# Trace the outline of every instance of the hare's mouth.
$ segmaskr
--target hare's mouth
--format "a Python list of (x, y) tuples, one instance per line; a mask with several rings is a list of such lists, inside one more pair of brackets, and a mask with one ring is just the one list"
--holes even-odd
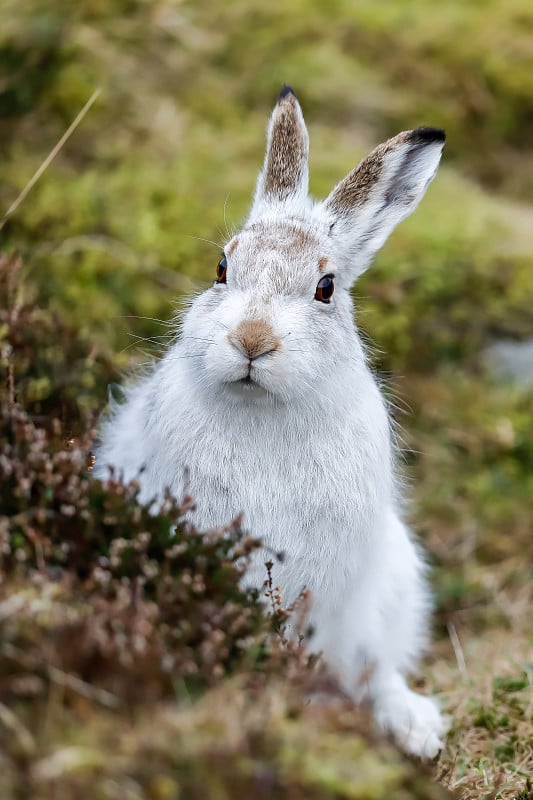
[(265, 387), (248, 375), (236, 380), (226, 382), (225, 385), (232, 395), (241, 397), (256, 398), (258, 399), (264, 396), (267, 397), (269, 393)]
[(253, 379), (250, 375), (248, 375), (234, 382), (234, 385), (243, 392), (256, 394), (257, 393), (261, 393), (266, 391), (262, 385), (257, 381)]

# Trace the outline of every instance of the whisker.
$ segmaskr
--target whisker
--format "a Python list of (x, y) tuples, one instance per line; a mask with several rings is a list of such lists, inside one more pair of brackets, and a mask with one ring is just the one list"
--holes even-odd
[[(139, 345), (139, 342), (135, 341), (135, 342), (131, 343), (125, 347), (120, 350), (120, 354), (122, 354), (135, 347)], [(148, 357), (149, 353), (146, 351), (140, 350), (138, 351), (144, 354), (142, 355), (147, 355)], [(154, 355), (153, 353), (152, 356)]]
[(223, 250), (224, 245), (219, 242), (216, 242), (212, 240), (210, 240), (206, 238), (190, 235), (188, 235), (188, 238), (191, 238), (195, 240), (200, 241), (211, 244), (212, 245), (220, 250)]
[(160, 340), (171, 340), (175, 334), (172, 333), (167, 333), (159, 335), (148, 337), (144, 337), (140, 335), (136, 334), (132, 332), (127, 332), (127, 336), (134, 338), (139, 341), (156, 342)]
[[(154, 354), (150, 353), (143, 349), (139, 349), (139, 354), (151, 360), (145, 362), (141, 362), (135, 365), (135, 369), (138, 367), (152, 367), (154, 364)], [(124, 352), (129, 348), (125, 348), (125, 350), (120, 352)]]
[[(165, 357), (165, 362), (182, 361), (180, 360), (188, 359), (192, 360), (201, 358), (201, 354), (185, 353), (180, 355), (174, 356), (169, 356)], [(153, 360), (145, 363), (138, 364), (139, 367), (146, 366), (153, 366)], [(148, 352), (143, 355), (149, 356)]]
[(232, 238), (228, 227), (226, 213), (227, 206), (229, 199), (230, 195), (229, 191), (224, 201), (223, 212), (223, 217), (226, 233), (229, 239), (231, 239)]
[(156, 318), (147, 316), (135, 315), (120, 315), (116, 318), (121, 319), (135, 319), (153, 321), (165, 326), (172, 327), (174, 323), (168, 320), (163, 320)]
[(202, 337), (186, 336), (181, 336), (179, 341), (187, 341), (185, 340), (197, 341), (210, 344), (214, 344), (214, 339)]
[(281, 340), (283, 340), (291, 336), (291, 341), (295, 342), (304, 341), (309, 341), (309, 337), (307, 336), (296, 337), (292, 337), (291, 331), (281, 336)]
[(165, 334), (161, 336), (151, 337), (145, 337), (137, 335), (129, 331), (127, 335), (131, 337), (135, 340), (122, 349), (120, 352), (123, 353), (138, 345), (143, 342), (153, 344), (159, 347), (163, 351), (168, 345), (174, 337), (174, 334)]
[(220, 226), (217, 225), (217, 230), (221, 237), (223, 237), (225, 241), (227, 237), (226, 236), (224, 232), (220, 227)]

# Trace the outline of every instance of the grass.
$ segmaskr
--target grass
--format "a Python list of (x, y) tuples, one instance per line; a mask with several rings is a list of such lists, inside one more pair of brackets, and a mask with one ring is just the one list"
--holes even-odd
[[(376, 4), (362, 0), (214, 3), (85, 0), (72, 6), (41, 0), (7, 1), (0, 11), (1, 214), (8, 209), (98, 86), (101, 97), (0, 232), (2, 252), (21, 254), (24, 265), (14, 293), (24, 306), (24, 336), (13, 343), (5, 318), (0, 326), (3, 369), (14, 363), (18, 396), (34, 420), (58, 418), (66, 434), (81, 435), (120, 369), (146, 360), (168, 329), (156, 319), (169, 320), (183, 295), (211, 280), (227, 224), (236, 226), (246, 210), (262, 155), (265, 119), (282, 82), (290, 81), (300, 97), (311, 132), (311, 191), (322, 197), (374, 144), (399, 130), (425, 123), (444, 126), (449, 134), (442, 169), (416, 214), (399, 228), (355, 289), (358, 321), (373, 343), (375, 367), (386, 377), (403, 433), (404, 469), (412, 500), (410, 515), (434, 566), (436, 644), (424, 672), (427, 689), (438, 693), (454, 721), (447, 746), (420, 789), (415, 787), (418, 770), (378, 742), (357, 756), (362, 783), (347, 769), (360, 733), (341, 715), (294, 709), (275, 671), (264, 693), (233, 681), (197, 704), (168, 702), (118, 718), (96, 700), (52, 681), (47, 709), (24, 698), (41, 716), (36, 730), (0, 695), (1, 750), (9, 739), (13, 786), (26, 797), (17, 781), (31, 761), (32, 787), (64, 800), (96, 780), (103, 797), (175, 797), (184, 774), (169, 741), (193, 739), (199, 770), (215, 762), (212, 797), (236, 796), (254, 773), (267, 796), (306, 797), (371, 796), (363, 784), (379, 763), (386, 767), (375, 795), (426, 796), (443, 784), (465, 799), (528, 800), (533, 767), (531, 529), (533, 515), (531, 391), (496, 379), (487, 370), (483, 351), (496, 339), (522, 340), (533, 336), (531, 141), (533, 59), (531, 47), (532, 12), (526, 0), (466, 4), (451, 0), (436, 7), (423, 0)], [(258, 719), (268, 720), (270, 737), (257, 739)], [(226, 760), (237, 763), (238, 787), (225, 771)], [(211, 727), (225, 740), (221, 751), (214, 747)], [(195, 796), (197, 776), (190, 774), (190, 796)], [(304, 743), (297, 754), (292, 744), (298, 735)], [(113, 759), (105, 745), (118, 742)]]

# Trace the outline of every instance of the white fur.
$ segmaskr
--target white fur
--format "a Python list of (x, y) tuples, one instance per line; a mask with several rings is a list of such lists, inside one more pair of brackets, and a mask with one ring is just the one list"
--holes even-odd
[[(186, 489), (198, 502), (192, 518), (200, 529), (225, 524), (243, 511), (246, 527), (271, 549), (285, 553), (283, 563), (274, 562), (273, 578), (288, 606), (304, 586), (311, 590), (314, 634), (309, 645), (322, 653), (354, 699), (372, 698), (378, 723), (394, 734), (405, 750), (432, 758), (441, 747), (445, 729), (435, 702), (409, 691), (404, 676), (414, 668), (427, 640), (429, 602), (422, 559), (400, 517), (389, 420), (385, 404), (367, 363), (354, 321), (349, 288), (358, 269), (352, 269), (349, 254), (357, 252), (362, 230), (374, 227), (374, 250), (408, 210), (382, 207), (389, 179), (402, 169), (403, 150), (395, 149), (364, 206), (355, 210), (352, 228), (327, 202), (314, 205), (307, 197), (306, 172), (289, 199), (264, 196), (265, 171), (260, 176), (250, 219), (227, 247), (227, 285), (215, 285), (197, 296), (184, 316), (178, 339), (152, 371), (127, 391), (127, 401), (115, 408), (103, 428), (95, 473), (105, 479), (111, 464), (128, 479), (139, 478), (144, 501), (160, 497), (167, 487), (179, 500)], [(281, 346), (252, 360), (228, 338), (242, 320), (267, 320)], [(425, 147), (423, 157), (405, 168), (416, 171), (416, 205), (438, 165), (442, 145)], [(314, 299), (321, 259), (329, 259), (324, 272), (335, 274), (336, 292), (328, 305)], [(281, 104), (292, 103), (304, 143), (307, 135), (299, 107), (292, 93), (280, 101), (269, 124), (269, 148)], [(261, 587), (270, 553), (260, 551), (246, 580)], [(247, 386), (239, 381), (249, 373), (256, 383)]]

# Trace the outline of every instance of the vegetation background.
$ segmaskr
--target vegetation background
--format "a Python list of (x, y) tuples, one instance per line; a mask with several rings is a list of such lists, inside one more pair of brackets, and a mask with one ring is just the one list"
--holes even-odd
[[(3, 0), (0, 10), (0, 214), (7, 210), (96, 88), (103, 88), (96, 103), (20, 206), (0, 223), (2, 284), (3, 472), (6, 490), (0, 515), (3, 559), (0, 589), (0, 766), (3, 796), (51, 798), (304, 797), (437, 797), (446, 785), (465, 798), (530, 798), (533, 767), (533, 676), (532, 575), (533, 459), (531, 339), (533, 332), (533, 8), (529, 0), (445, 0), (382, 0), (229, 0), (79, 0)], [(403, 129), (429, 124), (446, 128), (448, 137), (441, 171), (415, 215), (399, 227), (355, 290), (358, 322), (370, 338), (376, 368), (387, 380), (399, 424), (412, 503), (409, 514), (434, 566), (436, 647), (424, 670), (426, 690), (438, 693), (454, 721), (447, 746), (429, 775), (379, 741), (366, 748), (367, 736), (349, 714), (304, 709), (293, 683), (299, 654), (278, 653), (256, 618), (254, 598), (239, 598), (227, 551), (210, 551), (231, 573), (226, 595), (246, 610), (237, 658), (230, 646), (205, 668), (205, 616), (190, 658), (203, 666), (193, 692), (188, 667), (176, 668), (183, 681), (169, 685), (163, 657), (181, 652), (166, 630), (196, 596), (155, 600), (143, 558), (109, 568), (110, 607), (97, 607), (110, 542), (148, 531), (157, 547), (148, 554), (145, 538), (133, 548), (163, 569), (170, 545), (121, 487), (91, 490), (83, 461), (92, 413), (105, 405), (107, 386), (126, 367), (148, 361), (165, 345), (169, 321), (184, 294), (211, 282), (223, 239), (245, 215), (262, 157), (266, 119), (284, 81), (295, 87), (311, 132), (311, 193), (322, 197), (372, 146)], [(134, 618), (141, 628), (122, 634), (127, 645), (160, 613), (150, 670), (115, 644), (107, 673), (68, 659), (67, 619), (87, 625), (86, 609), (105, 618)], [(78, 476), (68, 502), (42, 475), (71, 475)], [(139, 569), (151, 605), (120, 588)], [(83, 540), (69, 567), (58, 547), (58, 536)], [(256, 648), (254, 665), (242, 660), (245, 640)], [(108, 521), (88, 527), (87, 508)], [(89, 583), (76, 558), (92, 564)], [(62, 580), (50, 575), (50, 563), (64, 570)], [(278, 677), (282, 671), (292, 676), (291, 690)]]

